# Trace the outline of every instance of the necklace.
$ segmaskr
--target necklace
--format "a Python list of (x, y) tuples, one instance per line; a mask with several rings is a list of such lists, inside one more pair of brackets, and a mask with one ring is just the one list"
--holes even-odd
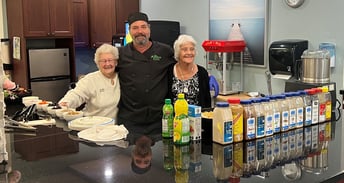
[[(179, 63), (178, 66), (180, 67), (177, 67), (181, 77), (181, 81), (183, 84), (183, 91), (184, 93), (188, 93), (188, 86), (187, 82), (184, 77), (184, 73), (182, 72), (182, 68), (181, 70)], [(194, 67), (194, 65), (192, 65), (191, 71), (186, 73), (186, 74), (193, 73)]]

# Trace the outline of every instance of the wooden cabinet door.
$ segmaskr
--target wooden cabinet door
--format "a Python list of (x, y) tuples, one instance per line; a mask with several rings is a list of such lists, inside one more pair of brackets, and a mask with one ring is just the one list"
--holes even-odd
[(127, 21), (128, 15), (134, 12), (138, 12), (139, 10), (139, 0), (116, 0), (116, 6), (115, 4), (116, 10), (116, 34), (125, 34), (125, 22)]
[(100, 46), (101, 44), (106, 43), (111, 44), (112, 42), (112, 37), (115, 33), (115, 27), (114, 23), (115, 17), (115, 4), (114, 0), (89, 0), (89, 4), (90, 32), (90, 39), (91, 47), (95, 48)]
[(74, 43), (75, 47), (88, 47), (89, 45), (89, 40), (88, 21), (88, 7), (87, 0), (73, 0), (73, 12), (74, 26), (73, 24), (74, 32)]
[(58, 36), (60, 37), (73, 36), (73, 23), (72, 4), (72, 0), (49, 0), (50, 4), (50, 9), (49, 7), (50, 13), (50, 32), (51, 36)]
[(58, 36), (73, 36), (72, 8), (72, 4), (71, 0), (23, 0), (24, 32), (25, 37), (35, 37)]
[(23, 0), (23, 9), (24, 31), (24, 35), (28, 37), (44, 36), (48, 36), (50, 34), (49, 11), (49, 1), (47, 0)]

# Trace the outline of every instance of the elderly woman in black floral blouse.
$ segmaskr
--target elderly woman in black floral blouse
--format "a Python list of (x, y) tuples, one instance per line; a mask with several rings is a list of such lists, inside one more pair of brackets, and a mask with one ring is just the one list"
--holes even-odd
[(209, 74), (205, 68), (195, 63), (196, 49), (196, 42), (192, 36), (186, 35), (180, 35), (174, 44), (174, 58), (176, 59), (177, 63), (169, 69), (169, 97), (175, 102), (177, 98), (178, 93), (184, 93), (185, 97), (189, 104), (197, 105), (203, 108), (207, 108), (211, 107), (211, 100), (209, 82)]

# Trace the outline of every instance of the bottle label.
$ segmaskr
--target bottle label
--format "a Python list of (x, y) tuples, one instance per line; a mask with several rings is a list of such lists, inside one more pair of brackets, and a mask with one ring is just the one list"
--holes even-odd
[(257, 120), (256, 136), (257, 138), (262, 137), (265, 135), (265, 116), (259, 116), (255, 119), (257, 119), (256, 122)]
[(312, 124), (316, 124), (318, 123), (319, 109), (319, 105), (318, 100), (313, 100), (312, 103)]
[(255, 137), (255, 118), (248, 118), (247, 121), (247, 127), (246, 132), (247, 132), (246, 136), (247, 134), (247, 139), (254, 139)]
[(280, 132), (281, 128), (280, 130), (280, 123), (281, 117), (280, 116), (280, 112), (276, 112), (275, 114), (274, 112), (274, 131), (275, 133)]
[(183, 114), (184, 115), (177, 116), (175, 117), (174, 122), (174, 132), (173, 139), (175, 144), (184, 144), (189, 143), (190, 139), (190, 127), (189, 120), (187, 116)]
[(326, 104), (325, 103), (321, 103), (320, 105), (319, 103), (319, 122), (324, 122), (325, 121), (326, 113), (325, 115), (326, 109)]
[(297, 122), (296, 126), (298, 127), (302, 127), (303, 126), (303, 122), (304, 118), (303, 120), (304, 116), (303, 118), (304, 112), (303, 111), (303, 107), (299, 107), (301, 108), (297, 108)]
[(287, 131), (289, 128), (289, 111), (283, 111), (282, 114), (282, 131)]
[(233, 116), (233, 140), (236, 142), (241, 141), (243, 137), (243, 114), (239, 113), (234, 115)]
[(331, 101), (327, 101), (326, 104), (325, 116), (326, 120), (331, 120), (332, 110), (332, 106)]
[(266, 116), (265, 125), (266, 123), (265, 128), (265, 130), (266, 134), (264, 135), (272, 135), (274, 130), (273, 127), (273, 117), (272, 115), (268, 115)]
[(307, 126), (312, 124), (312, 106), (306, 106), (305, 113), (305, 124), (303, 125)]
[(295, 128), (296, 124), (296, 109), (291, 109), (290, 112), (289, 128), (290, 129), (291, 129)]
[(233, 122), (231, 121), (226, 121), (228, 122), (224, 122), (224, 134), (223, 132), (224, 136), (224, 141), (225, 143), (229, 143), (233, 142), (233, 130), (232, 126)]
[(311, 127), (308, 127), (304, 129), (305, 143), (305, 147), (309, 147), (310, 149), (311, 145), (311, 141), (312, 137)]

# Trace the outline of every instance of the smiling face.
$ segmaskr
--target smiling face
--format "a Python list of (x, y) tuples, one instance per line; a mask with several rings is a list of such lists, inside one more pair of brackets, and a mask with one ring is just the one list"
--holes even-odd
[(130, 25), (130, 29), (129, 29), (131, 37), (132, 37), (134, 44), (140, 45), (144, 45), (148, 43), (149, 42), (150, 34), (150, 28), (149, 24), (145, 21), (143, 21), (139, 20), (134, 22)]
[(114, 58), (113, 54), (109, 53), (101, 53), (99, 56), (98, 65), (100, 72), (107, 77), (112, 78), (114, 74), (116, 65), (117, 65), (117, 60), (115, 59)]
[(192, 63), (194, 60), (196, 53), (195, 45), (194, 44), (190, 42), (186, 42), (186, 43), (180, 45), (179, 60), (179, 62), (190, 63)]

